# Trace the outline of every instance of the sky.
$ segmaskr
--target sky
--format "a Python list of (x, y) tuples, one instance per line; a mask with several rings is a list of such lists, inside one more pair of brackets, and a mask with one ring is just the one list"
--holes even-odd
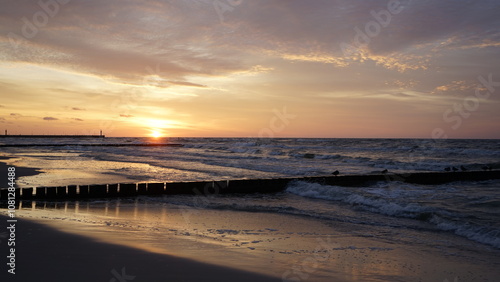
[(106, 136), (265, 137), (357, 138), (500, 138), (500, 1), (424, 0), (180, 0), (18, 0), (14, 1), (0, 0), (0, 132), (11, 134), (98, 134), (101, 129)]

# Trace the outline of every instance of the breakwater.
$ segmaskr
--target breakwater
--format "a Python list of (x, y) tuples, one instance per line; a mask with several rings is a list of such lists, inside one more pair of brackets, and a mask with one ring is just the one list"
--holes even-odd
[(182, 147), (182, 144), (172, 143), (116, 143), (118, 144), (110, 143), (72, 143), (70, 144), (0, 144), (0, 147), (53, 147), (76, 146), (99, 147), (128, 147), (132, 146), (143, 147)]
[[(251, 193), (273, 193), (283, 191), (291, 181), (306, 181), (328, 185), (353, 187), (366, 185), (381, 181), (395, 181), (427, 185), (447, 183), (457, 181), (477, 181), (493, 179), (500, 179), (500, 170), (488, 171), (446, 172), (429, 172), (405, 174), (377, 174), (333, 176), (320, 176), (266, 179), (243, 179), (212, 181), (182, 182), (132, 183), (85, 185), (76, 185), (47, 187), (15, 188), (15, 198), (24, 200), (37, 199), (80, 199), (122, 197), (132, 197), (140, 195), (175, 195), (182, 194), (207, 196), (220, 194)], [(5, 188), (0, 191), (0, 202), (6, 202), (9, 197), (9, 191)]]
[(0, 135), (0, 138), (105, 138), (105, 135), (57, 135), (10, 135), (4, 134), (6, 135)]

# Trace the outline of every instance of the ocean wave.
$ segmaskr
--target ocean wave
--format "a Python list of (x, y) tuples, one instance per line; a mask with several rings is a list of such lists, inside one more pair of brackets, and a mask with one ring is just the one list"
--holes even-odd
[(386, 215), (418, 219), (425, 215), (435, 212), (435, 209), (430, 207), (422, 206), (416, 203), (398, 203), (391, 201), (389, 201), (381, 197), (374, 197), (358, 194), (354, 192), (354, 188), (349, 188), (334, 186), (323, 185), (315, 183), (311, 183), (302, 181), (294, 181), (287, 187), (286, 191), (290, 193), (305, 197), (329, 200), (338, 201), (349, 204), (363, 210), (374, 212)]
[(437, 215), (433, 215), (429, 221), (435, 224), (440, 230), (453, 232), (458, 235), (480, 243), (492, 246), (496, 248), (500, 249), (500, 230), (492, 227), (486, 226), (479, 226), (475, 224), (465, 221), (458, 221), (444, 218)]
[[(428, 190), (402, 183), (397, 183), (395, 187), (388, 187), (387, 184), (379, 184), (372, 187), (366, 187), (362, 188), (331, 186), (301, 181), (294, 181), (287, 187), (286, 192), (304, 197), (334, 201), (349, 205), (354, 209), (400, 218), (408, 218), (427, 222), (432, 224), (437, 230), (448, 231), (477, 242), (495, 247), (500, 249), (500, 230), (494, 226), (484, 224), (480, 225), (470, 221), (472, 215), (463, 213), (456, 209), (448, 209), (430, 204), (426, 205), (418, 202), (418, 199), (422, 198), (431, 199), (437, 195), (437, 199), (443, 199), (452, 195), (456, 189), (447, 185), (435, 186)], [(483, 204), (497, 206), (498, 201), (491, 201)], [(446, 192), (441, 195), (440, 192)]]

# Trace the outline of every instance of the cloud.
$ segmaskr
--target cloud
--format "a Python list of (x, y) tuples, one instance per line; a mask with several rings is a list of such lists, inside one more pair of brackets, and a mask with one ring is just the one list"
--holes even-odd
[[(450, 48), (484, 48), (488, 46), (499, 46), (500, 34), (498, 30), (500, 22), (496, 14), (499, 4), (495, 0), (483, 1), (481, 5), (472, 6), (466, 1), (458, 2), (449, 0), (443, 1), (398, 1), (402, 10), (395, 14), (387, 13), (387, 1), (305, 1), (291, 0), (285, 5), (280, 1), (268, 1), (264, 3), (255, 0), (245, 6), (245, 11), (238, 14), (235, 34), (261, 50), (279, 54), (286, 59), (328, 63), (340, 67), (358, 63), (374, 62), (381, 67), (402, 71), (425, 69), (432, 65), (431, 57), (441, 56)], [(356, 46), (360, 54), (346, 55), (341, 48), (342, 43)], [(380, 19), (382, 14), (388, 15), (385, 21)]]
[(170, 81), (168, 82), (176, 85), (186, 86), (195, 87), (199, 87), (204, 88), (208, 86), (200, 84), (184, 81)]
[[(434, 56), (448, 49), (483, 48), (500, 45), (500, 20), (497, 15), (498, 2), (494, 0), (482, 1), (481, 5), (472, 5), (465, 1), (423, 1), (401, 0), (398, 13), (387, 14), (387, 1), (340, 0), (288, 1), (246, 1), (223, 13), (223, 25), (212, 1), (171, 1), (149, 0), (124, 2), (118, 0), (100, 1), (96, 0), (74, 1), (67, 5), (60, 5), (58, 15), (50, 18), (49, 23), (29, 40), (13, 40), (6, 35), (15, 33), (22, 38), (23, 22), (19, 19), (32, 15), (41, 9), (34, 1), (19, 0), (5, 4), (0, 14), (0, 42), (5, 48), (4, 57), (11, 61), (54, 65), (132, 84), (142, 84), (145, 77), (156, 76), (177, 85), (202, 87), (206, 85), (185, 78), (196, 76), (221, 76), (237, 72), (251, 71), (253, 64), (245, 59), (256, 54), (266, 54), (293, 61), (322, 62), (341, 67), (359, 63), (374, 62), (380, 67), (401, 71), (427, 69), (430, 61), (426, 54), (433, 50), (438, 50)], [(361, 54), (347, 55), (340, 48), (342, 43), (355, 44), (356, 38), (364, 44), (359, 49)], [(154, 70), (157, 65), (161, 65), (161, 72)], [(12, 48), (10, 42), (15, 42), (16, 48)], [(195, 13), (196, 17), (186, 16)]]
[(391, 93), (389, 94), (395, 97), (404, 98), (408, 98), (413, 97), (415, 96), (406, 93), (400, 92), (396, 93)]
[(47, 121), (51, 121), (60, 120), (58, 118), (50, 117), (44, 117), (43, 120)]
[(399, 88), (400, 90), (407, 89), (412, 89), (417, 86), (420, 82), (413, 79), (405, 80), (401, 80), (395, 79), (397, 80), (387, 81), (386, 80), (385, 85), (389, 85), (390, 86)]
[[(209, 50), (210, 45), (216, 45), (213, 35), (209, 35), (197, 18), (204, 18), (202, 12), (195, 17), (188, 17), (179, 11), (185, 8), (181, 3), (168, 3), (161, 1), (143, 1), (125, 3), (115, 0), (105, 2), (93, 0), (83, 2), (75, 1), (68, 5), (61, 5), (57, 16), (49, 18), (50, 23), (43, 28), (43, 32), (38, 32), (30, 39), (13, 40), (7, 34), (16, 34), (18, 38), (23, 38), (21, 17), (32, 14), (41, 8), (31, 1), (21, 0), (15, 5), (8, 5), (0, 11), (0, 44), (2, 40), (6, 49), (4, 57), (11, 61), (43, 64), (47, 63), (72, 70), (76, 70), (102, 77), (121, 80), (133, 84), (140, 84), (145, 76), (156, 75), (168, 80), (185, 81), (184, 77), (193, 75), (208, 76), (221, 75), (245, 68), (241, 61), (221, 49)], [(161, 65), (162, 73), (150, 72), (157, 65)], [(215, 10), (210, 10), (210, 17), (216, 19), (217, 15)]]
[(466, 93), (468, 94), (473, 93), (473, 90), (477, 87), (477, 83), (470, 82), (470, 81), (461, 80), (459, 81), (453, 81), (447, 84), (438, 86), (430, 93), (435, 94), (440, 94), (447, 93), (458, 94), (462, 94)]
[(18, 118), (22, 117), (22, 115), (18, 113), (10, 113), (10, 117), (17, 119)]
[[(440, 123), (444, 109), (437, 107), (454, 100), (453, 93), (474, 94), (473, 89), (463, 88), (462, 80), (476, 86), (478, 76), (493, 73), (496, 82), (500, 52), (500, 19), (497, 14), (500, 6), (498, 0), (483, 0), (477, 5), (470, 1), (398, 0), (403, 10), (384, 19), (389, 1), (343, 0), (247, 0), (220, 15), (214, 7), (214, 0), (140, 0), (132, 1), (110, 0), (74, 0), (66, 5), (60, 5), (57, 15), (48, 18), (49, 22), (29, 38), (23, 38), (23, 18), (31, 19), (41, 9), (36, 0), (5, 1), (0, 12), (0, 85), (5, 89), (1, 103), (26, 115), (21, 120), (50, 114), (57, 115), (60, 110), (73, 111), (86, 110), (93, 119), (112, 120), (119, 117), (139, 119), (161, 114), (200, 127), (202, 123), (232, 129), (220, 122), (238, 117), (245, 120), (244, 112), (256, 123), (267, 106), (273, 107), (282, 105), (310, 107), (312, 115), (334, 116), (339, 110), (345, 110), (345, 118), (358, 114), (359, 119), (350, 118), (345, 124), (351, 126), (373, 110), (369, 98), (375, 98), (381, 114), (389, 113), (386, 99), (394, 105), (416, 102), (433, 104), (420, 115), (430, 114)], [(342, 43), (354, 46), (353, 52), (343, 52)], [(301, 123), (318, 124), (304, 114)], [(211, 124), (211, 117), (216, 110), (220, 116)], [(136, 93), (144, 93), (140, 101), (135, 101)], [(125, 109), (130, 101), (134, 103), (135, 109)], [(491, 105), (480, 106), (482, 115)], [(6, 119), (18, 122), (14, 116), (3, 115)], [(166, 115), (167, 108), (180, 114)], [(114, 99), (120, 101), (113, 112)], [(498, 101), (498, 96), (492, 95), (491, 100)], [(359, 108), (364, 111), (346, 111)]]
[(78, 121), (85, 121), (83, 119), (77, 118), (72, 118), (73, 120)]

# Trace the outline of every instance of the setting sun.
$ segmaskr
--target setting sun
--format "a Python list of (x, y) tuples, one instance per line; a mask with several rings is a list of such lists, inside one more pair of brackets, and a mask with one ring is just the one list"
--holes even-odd
[(162, 131), (158, 129), (152, 129), (150, 135), (151, 137), (156, 138), (162, 137), (163, 135)]
[(142, 124), (146, 124), (150, 126), (148, 126), (149, 136), (155, 138), (164, 137), (166, 134), (165, 130), (176, 127), (176, 122), (178, 125), (178, 122), (170, 120), (164, 119), (137, 119), (136, 122)]

